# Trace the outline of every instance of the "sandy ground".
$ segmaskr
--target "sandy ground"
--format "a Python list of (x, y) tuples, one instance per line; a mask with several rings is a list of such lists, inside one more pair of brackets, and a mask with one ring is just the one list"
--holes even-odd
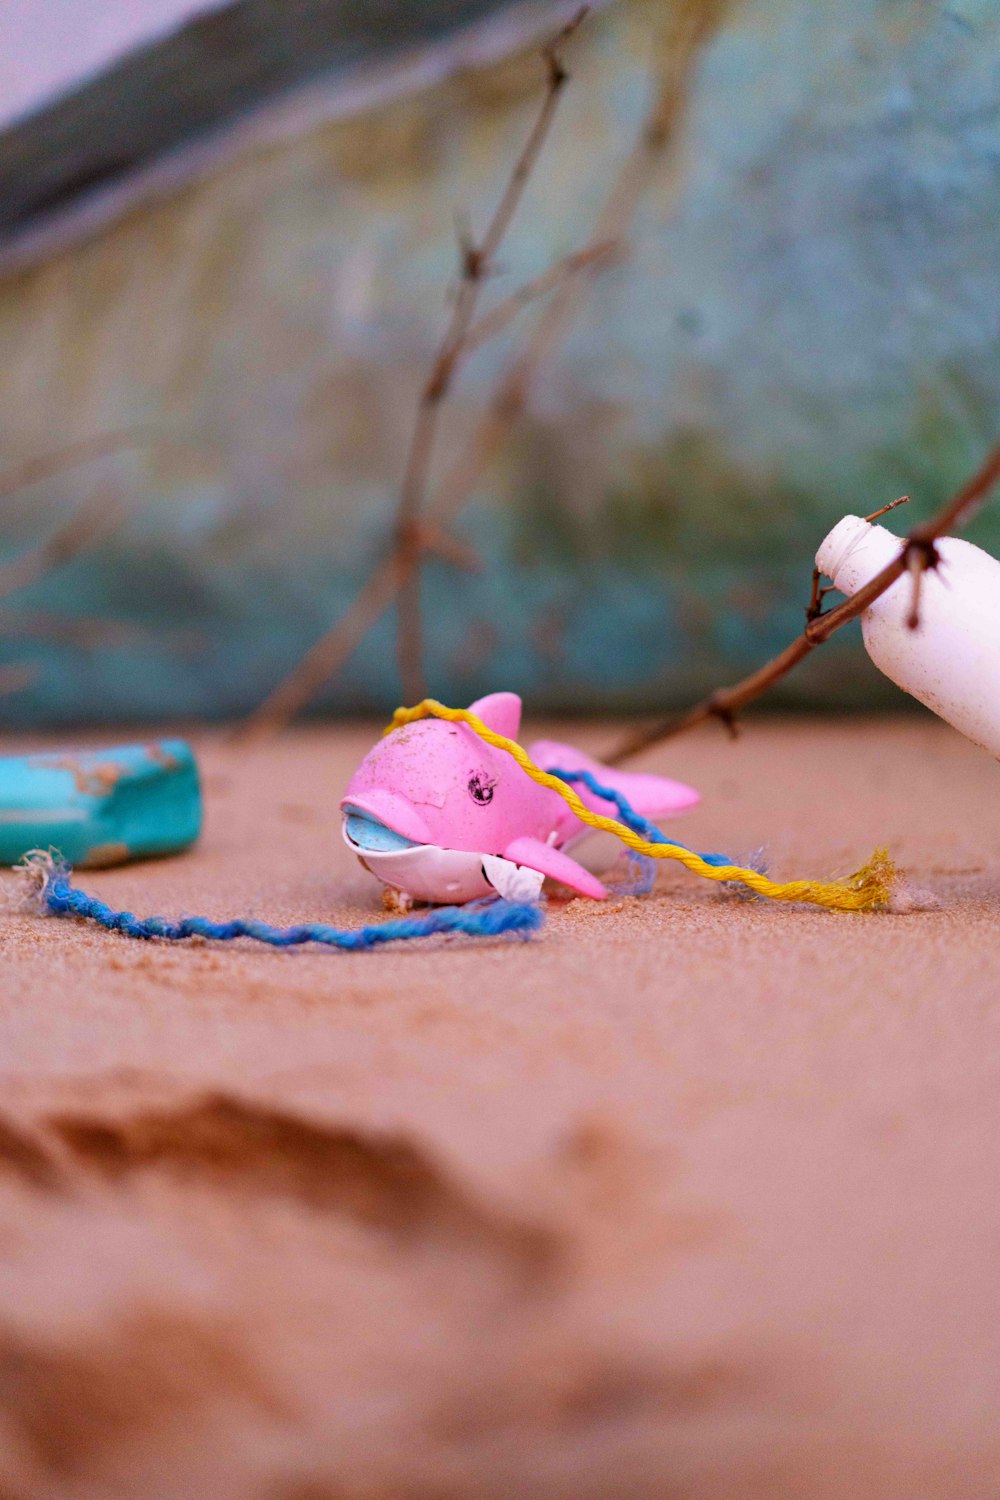
[[(884, 842), (943, 905), (936, 911), (859, 918), (729, 901), (684, 872), (665, 872), (651, 898), (552, 903), (545, 933), (532, 943), (448, 941), (364, 955), (138, 944), (75, 924), (21, 915), (3, 919), (0, 964), (0, 1492), (3, 1499), (456, 1500), (460, 1497), (725, 1497), (982, 1500), (1000, 1488), (1000, 769), (942, 727), (913, 721), (761, 724), (734, 746), (706, 731), (645, 760), (703, 788), (705, 805), (675, 828), (694, 845), (743, 854), (764, 842), (776, 876), (844, 873)], [(203, 738), (208, 827), (198, 851), (175, 860), (86, 875), (81, 884), (133, 910), (359, 923), (377, 914), (377, 889), (340, 843), (336, 799), (371, 730), (305, 731), (251, 753)], [(577, 738), (598, 752), (612, 734), (591, 726)]]

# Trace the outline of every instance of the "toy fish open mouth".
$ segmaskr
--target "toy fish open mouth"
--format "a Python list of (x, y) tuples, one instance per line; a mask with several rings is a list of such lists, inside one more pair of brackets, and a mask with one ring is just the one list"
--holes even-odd
[(398, 833), (383, 822), (370, 814), (348, 805), (343, 811), (343, 825), (345, 840), (349, 846), (360, 852), (376, 854), (397, 852), (402, 849), (419, 847), (418, 843)]
[(404, 892), (418, 900), (464, 902), (498, 894), (510, 900), (537, 900), (544, 876), (499, 856), (470, 851), (448, 849), (412, 839), (394, 829), (368, 809), (350, 802), (342, 806), (342, 832), (345, 843), (358, 857), (361, 863), (383, 883)]

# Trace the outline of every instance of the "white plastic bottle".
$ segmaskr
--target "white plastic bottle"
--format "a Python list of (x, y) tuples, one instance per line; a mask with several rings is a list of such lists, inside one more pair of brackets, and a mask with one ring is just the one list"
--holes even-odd
[[(913, 631), (907, 624), (912, 598), (912, 581), (906, 573), (861, 615), (864, 642), (871, 659), (883, 673), (973, 741), (1000, 759), (1000, 562), (976, 546), (955, 538), (942, 538), (936, 545), (942, 561), (939, 569), (926, 571), (921, 584), (918, 627)], [(899, 554), (903, 541), (883, 527), (848, 515), (829, 533), (816, 554), (816, 565), (844, 594), (853, 594)]]

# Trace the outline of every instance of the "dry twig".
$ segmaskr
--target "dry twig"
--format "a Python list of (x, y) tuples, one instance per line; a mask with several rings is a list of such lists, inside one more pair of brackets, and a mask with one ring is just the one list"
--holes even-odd
[[(675, 0), (660, 39), (656, 68), (657, 80), (653, 101), (636, 142), (612, 182), (591, 238), (593, 245), (621, 246), (625, 243), (637, 209), (654, 170), (662, 160), (676, 160), (681, 128), (696, 69), (706, 46), (716, 32), (732, 0)], [(607, 259), (599, 258), (579, 264), (559, 285), (540, 316), (528, 345), (511, 361), (466, 448), (439, 488), (432, 511), (437, 520), (446, 525), (462, 508), (525, 407), (532, 383), (567, 333), (591, 277), (606, 267)], [(669, 191), (675, 191), (680, 177), (675, 168)]]
[(462, 274), (451, 317), (421, 395), (404, 472), (392, 554), (378, 564), (346, 612), (315, 644), (245, 722), (244, 733), (251, 738), (280, 729), (347, 658), (394, 600), (398, 600), (398, 661), (407, 697), (422, 697), (422, 628), (418, 576), (423, 556), (431, 551), (462, 567), (479, 566), (469, 547), (455, 538), (436, 520), (423, 516), (441, 404), (449, 392), (460, 360), (508, 325), (519, 310), (549, 292), (584, 263), (610, 256), (610, 246), (594, 245), (566, 257), (510, 295), (477, 324), (474, 319), (483, 282), (494, 269), (497, 254), (549, 132), (558, 100), (569, 77), (561, 60), (560, 49), (582, 22), (589, 7), (581, 7), (543, 51), (547, 86), (539, 112), (482, 239), (477, 245), (462, 237)]
[[(84, 503), (46, 540), (0, 567), (0, 598), (33, 584), (51, 571), (64, 565), (88, 547), (99, 535), (115, 526), (122, 518), (123, 508), (118, 500), (110, 500), (105, 495)], [(114, 453), (145, 447), (161, 440), (152, 428), (137, 427), (78, 440), (0, 472), (0, 499), (56, 474)]]
[(422, 620), (420, 605), (420, 565), (424, 548), (419, 528), (435, 446), (440, 409), (449, 392), (458, 363), (466, 351), (466, 343), (484, 280), (493, 273), (496, 254), (512, 221), (549, 132), (560, 95), (569, 77), (560, 59), (560, 49), (582, 22), (588, 10), (584, 5), (544, 50), (547, 85), (541, 108), (480, 243), (465, 241), (461, 246), (461, 278), (450, 319), (420, 399), (403, 478), (396, 525), (396, 564), (399, 592), (397, 650), (404, 695), (411, 702), (424, 696)]
[(80, 440), (70, 443), (10, 468), (0, 474), (0, 499), (36, 482), (68, 469), (77, 467), (94, 459), (119, 452), (146, 447), (159, 438), (152, 428), (136, 427)]
[(269, 695), (247, 720), (238, 733), (241, 739), (254, 739), (276, 731), (288, 723), (319, 687), (352, 653), (393, 602), (398, 588), (398, 571), (395, 557), (388, 557), (377, 565), (348, 609), (331, 629), (323, 634), (301, 659), (293, 670)]
[[(499, 331), (530, 302), (551, 292), (555, 294), (524, 351), (511, 361), (461, 457), (445, 475), (434, 496), (430, 512), (441, 536), (469, 501), (478, 482), (524, 407), (531, 383), (569, 325), (589, 278), (605, 268), (622, 250), (631, 221), (655, 164), (674, 150), (697, 63), (733, 0), (675, 0), (662, 40), (654, 100), (635, 145), (613, 181), (589, 246), (567, 257), (511, 295), (478, 323), (470, 323), (460, 349), (449, 357), (448, 378), (452, 377), (457, 357)], [(281, 729), (344, 662), (397, 596), (412, 585), (420, 563), (419, 536), (408, 534), (391, 558), (379, 563), (349, 608), (247, 720), (243, 732), (252, 738)], [(413, 464), (419, 515), (429, 471), (428, 417), (422, 406), (414, 437), (418, 461)], [(414, 701), (422, 695), (415, 679), (406, 696)], [(403, 616), (415, 608), (401, 605), (400, 636), (404, 634)], [(555, 97), (546, 95), (546, 111)], [(553, 80), (550, 48), (550, 89)], [(579, 25), (580, 12), (570, 26)], [(566, 78), (560, 71), (559, 88)]]
[[(0, 600), (25, 589), (72, 560), (120, 522), (125, 511), (120, 501), (104, 493), (81, 504), (48, 538), (0, 566)], [(15, 466), (0, 474), (0, 499), (58, 473), (102, 457), (162, 441), (152, 428), (136, 427), (76, 441)], [(85, 645), (118, 637), (125, 628), (115, 621), (87, 620), (65, 620), (37, 611), (26, 614), (6, 614), (6, 623), (16, 625), (18, 635), (53, 635)], [(0, 694), (10, 693), (29, 684), (37, 675), (37, 668), (15, 665), (0, 671)]]
[[(837, 592), (835, 585), (821, 586), (822, 573), (818, 567), (813, 568), (810, 598), (805, 611), (807, 624), (820, 617), (824, 599), (830, 592)], [(900, 506), (909, 502), (909, 496), (902, 496), (878, 509), (863, 519), (871, 523)]]
[[(842, 604), (809, 620), (803, 632), (778, 655), (737, 684), (717, 689), (687, 712), (632, 733), (604, 760), (613, 766), (660, 742), (715, 717), (734, 734), (737, 714), (791, 671), (794, 667), (845, 624), (854, 619), (908, 571), (915, 580), (915, 597), (910, 616), (911, 625), (918, 605), (916, 586), (926, 569), (937, 567), (938, 557), (935, 541), (958, 526), (967, 523), (1000, 479), (1000, 444), (996, 445), (977, 472), (933, 518), (912, 529), (902, 542), (898, 556)], [(873, 514), (882, 514), (900, 501)]]
[(154, 627), (138, 621), (91, 615), (68, 616), (42, 609), (21, 609), (0, 604), (0, 633), (36, 640), (45, 639), (87, 650), (128, 645), (145, 641), (154, 630), (157, 641), (192, 656), (205, 651), (210, 643), (204, 631), (184, 626)]
[(532, 302), (544, 297), (568, 277), (588, 268), (606, 264), (621, 251), (617, 244), (610, 242), (596, 243), (569, 254), (554, 262), (547, 270), (525, 283), (470, 326), (464, 341), (463, 353), (468, 354), (499, 334)]
[(100, 506), (94, 500), (84, 504), (46, 540), (0, 567), (0, 598), (25, 588), (76, 557), (100, 536), (118, 524), (122, 517), (123, 509), (119, 501), (102, 496)]

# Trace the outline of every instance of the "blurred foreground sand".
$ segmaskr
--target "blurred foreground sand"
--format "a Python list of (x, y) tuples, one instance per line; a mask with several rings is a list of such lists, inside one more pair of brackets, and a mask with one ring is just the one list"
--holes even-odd
[[(169, 950), (35, 917), (0, 918), (0, 1494), (6, 1499), (422, 1500), (644, 1497), (973, 1500), (996, 1492), (1000, 1459), (1000, 768), (941, 726), (909, 721), (755, 723), (735, 746), (708, 730), (645, 760), (702, 788), (705, 804), (675, 829), (693, 845), (741, 855), (766, 842), (776, 876), (844, 873), (884, 842), (943, 906), (907, 916), (850, 917), (728, 901), (683, 872), (665, 871), (652, 898), (552, 904), (544, 935), (530, 944), (449, 942), (358, 956), (187, 945)], [(87, 888), (133, 910), (359, 923), (377, 914), (377, 889), (340, 843), (336, 797), (375, 730), (307, 730), (252, 752), (201, 739), (209, 818), (201, 847), (176, 860), (81, 876)], [(597, 753), (615, 734), (592, 726), (575, 737)]]

